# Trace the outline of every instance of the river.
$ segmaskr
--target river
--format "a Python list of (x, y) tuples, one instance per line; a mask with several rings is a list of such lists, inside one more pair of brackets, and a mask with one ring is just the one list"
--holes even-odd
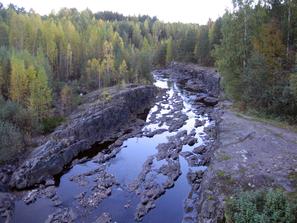
[[(37, 197), (28, 203), (21, 199), (16, 202), (13, 222), (31, 223), (48, 222), (53, 222), (55, 218), (54, 213), (64, 213), (66, 219), (71, 215), (75, 222), (101, 222), (97, 218), (104, 213), (112, 218), (112, 222), (129, 223), (137, 221), (154, 223), (161, 222), (176, 223), (193, 221), (196, 214), (193, 202), (198, 196), (193, 189), (193, 185), (189, 179), (189, 174), (196, 172), (204, 172), (207, 168), (203, 164), (201, 155), (192, 151), (196, 148), (202, 147), (209, 138), (204, 130), (211, 124), (207, 114), (202, 112), (197, 107), (192, 105), (191, 100), (193, 93), (187, 91), (168, 79), (168, 77), (155, 75), (155, 85), (163, 90), (163, 94), (145, 117), (146, 123), (142, 129), (142, 134), (125, 140), (114, 157), (103, 163), (98, 161), (100, 157), (97, 153), (104, 151), (108, 144), (98, 145), (97, 152), (89, 155), (88, 159), (84, 159), (71, 167), (56, 179), (55, 185), (42, 197)], [(35, 193), (35, 190), (27, 193)]]

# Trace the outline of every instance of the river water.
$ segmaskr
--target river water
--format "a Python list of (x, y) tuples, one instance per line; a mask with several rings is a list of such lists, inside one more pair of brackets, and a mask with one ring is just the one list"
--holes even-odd
[[(104, 212), (109, 213), (112, 218), (112, 222), (135, 222), (135, 215), (137, 207), (141, 199), (141, 189), (139, 193), (130, 189), (130, 185), (135, 181), (143, 170), (143, 165), (150, 157), (152, 161), (149, 173), (146, 174), (146, 178), (152, 178), (155, 185), (162, 185), (169, 177), (159, 169), (170, 160), (158, 158), (158, 153), (157, 146), (163, 143), (168, 143), (170, 137), (174, 137), (179, 132), (186, 130), (188, 134), (190, 133), (198, 140), (188, 145), (183, 144), (174, 162), (179, 164), (180, 174), (172, 187), (165, 189), (165, 193), (155, 199), (154, 204), (155, 208), (151, 209), (141, 220), (144, 222), (156, 223), (161, 222), (179, 223), (185, 221), (185, 200), (193, 195), (191, 191), (192, 187), (187, 178), (187, 173), (195, 171), (205, 171), (207, 167), (199, 165), (190, 165), (188, 161), (181, 154), (186, 152), (191, 153), (193, 149), (203, 144), (206, 137), (204, 130), (210, 123), (208, 116), (197, 111), (197, 107), (193, 107), (191, 103), (191, 92), (184, 91), (182, 86), (178, 86), (165, 77), (155, 76), (156, 81), (155, 85), (165, 91), (162, 100), (157, 101), (155, 105), (149, 112), (146, 118), (146, 123), (142, 130), (145, 132), (151, 132), (160, 129), (164, 131), (149, 137), (144, 135), (130, 138), (124, 141), (120, 151), (116, 155), (115, 157), (104, 163), (98, 163), (95, 158), (75, 165), (61, 176), (55, 186), (55, 196), (59, 198), (58, 204), (54, 204), (52, 200), (47, 197), (39, 198), (30, 204), (26, 204), (23, 199), (17, 201), (15, 207), (15, 213), (13, 217), (13, 222), (30, 223), (46, 222), (48, 216), (60, 208), (61, 209), (69, 208), (75, 217), (75, 222), (95, 222), (98, 217)], [(73, 177), (97, 170), (99, 168), (103, 168), (109, 174), (114, 176), (116, 183), (112, 187), (111, 195), (96, 203), (96, 205), (85, 205), (79, 202), (78, 195), (93, 196), (92, 188), (97, 185), (96, 174), (86, 174), (84, 178), (79, 182), (73, 180)], [(170, 121), (179, 119), (184, 116), (184, 123), (175, 129), (167, 125)], [(203, 121), (203, 125), (195, 128), (196, 120)]]

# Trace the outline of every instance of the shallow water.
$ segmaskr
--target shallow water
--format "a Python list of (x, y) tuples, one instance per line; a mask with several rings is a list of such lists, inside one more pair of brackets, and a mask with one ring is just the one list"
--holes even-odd
[[(93, 222), (104, 212), (110, 213), (114, 222), (135, 222), (134, 217), (136, 206), (139, 201), (139, 197), (135, 193), (128, 190), (128, 185), (134, 181), (141, 171), (144, 163), (149, 156), (156, 155), (158, 144), (168, 142), (168, 137), (173, 136), (179, 131), (184, 130), (190, 132), (195, 129), (195, 135), (198, 140), (194, 146), (183, 146), (182, 152), (191, 151), (196, 147), (203, 144), (203, 137), (206, 135), (203, 131), (205, 126), (209, 124), (208, 117), (195, 114), (194, 109), (189, 101), (189, 95), (187, 94), (175, 84), (171, 83), (165, 78), (160, 78), (156, 77), (156, 81), (155, 85), (166, 90), (166, 94), (169, 98), (164, 102), (157, 102), (155, 106), (151, 109), (147, 117), (147, 124), (151, 121), (152, 114), (158, 110), (158, 106), (163, 107), (156, 116), (157, 118), (168, 115), (168, 118), (174, 118), (168, 114), (174, 107), (174, 95), (181, 97), (183, 101), (183, 108), (182, 112), (187, 115), (187, 119), (186, 124), (176, 131), (170, 133), (166, 131), (151, 138), (145, 137), (136, 137), (128, 139), (125, 141), (120, 152), (112, 159), (103, 164), (99, 164), (92, 160), (76, 165), (62, 175), (56, 188), (58, 196), (62, 202), (61, 207), (71, 207), (78, 216), (77, 222)], [(204, 167), (189, 167), (187, 162), (182, 156), (178, 156), (182, 173), (175, 183), (172, 189), (166, 190), (165, 194), (156, 200), (156, 208), (153, 209), (144, 217), (143, 222), (167, 222), (174, 223), (182, 222), (184, 214), (184, 201), (189, 195), (191, 188), (187, 179), (187, 174), (190, 170), (194, 171), (207, 169)], [(82, 192), (90, 193), (91, 188), (95, 185), (94, 176), (87, 176), (87, 184), (82, 186), (70, 180), (70, 177), (91, 171), (96, 169), (104, 164), (108, 173), (114, 175), (119, 185), (113, 187), (111, 196), (102, 201), (98, 207), (86, 210), (80, 206), (75, 197)], [(25, 223), (44, 222), (47, 218), (55, 209), (51, 200), (47, 199), (39, 199), (33, 203), (27, 206), (22, 200), (16, 201), (15, 214), (12, 221)], [(169, 129), (166, 124), (155, 123), (144, 126), (143, 130)], [(157, 182), (161, 184), (166, 180), (166, 176), (157, 173), (154, 171), (151, 173)], [(163, 165), (164, 161), (158, 161), (154, 158), (152, 169), (157, 169)], [(196, 119), (205, 120), (206, 124), (200, 128), (195, 128), (195, 121)]]

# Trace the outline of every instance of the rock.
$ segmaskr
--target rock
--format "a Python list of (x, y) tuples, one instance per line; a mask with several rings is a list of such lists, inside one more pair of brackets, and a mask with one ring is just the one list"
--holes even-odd
[(77, 217), (73, 210), (70, 208), (66, 208), (62, 209), (60, 208), (53, 213), (54, 214), (49, 215), (45, 222), (46, 223), (70, 223), (74, 222)]
[(51, 179), (47, 179), (45, 183), (45, 186), (54, 186), (55, 184), (55, 182), (53, 178), (49, 178)]
[(203, 171), (199, 171), (195, 172), (189, 172), (187, 175), (188, 181), (192, 183), (200, 183), (204, 173)]
[(33, 190), (27, 193), (27, 194), (23, 199), (24, 201), (27, 205), (31, 203), (35, 202), (35, 201), (37, 198), (38, 194), (38, 190)]
[(15, 197), (12, 195), (8, 193), (4, 193), (0, 192), (0, 211), (1, 217), (2, 217), (7, 220), (4, 222), (10, 222), (11, 217), (13, 213), (15, 205), (14, 204)]
[(207, 152), (207, 146), (203, 145), (201, 145), (193, 149), (193, 152), (196, 154), (200, 154), (201, 155)]
[(194, 210), (194, 206), (193, 201), (192, 199), (185, 199), (184, 206), (185, 213), (189, 213), (193, 211)]
[(217, 98), (211, 97), (207, 97), (203, 99), (203, 103), (208, 106), (214, 106), (219, 103), (218, 102), (219, 100)]
[(97, 218), (97, 220), (93, 223), (112, 223), (112, 219), (110, 214), (105, 212), (101, 215), (101, 216)]
[(197, 119), (195, 121), (195, 128), (197, 128), (205, 125), (205, 121), (203, 120), (204, 121)]
[(30, 159), (27, 160), (14, 172), (10, 181), (10, 186), (13, 188), (22, 189), (30, 187), (36, 184), (44, 183), (49, 178), (61, 172), (65, 165), (69, 164), (79, 154), (91, 148), (91, 146), (97, 142), (111, 137), (113, 133), (126, 124), (134, 117), (138, 114), (142, 113), (146, 108), (150, 107), (157, 93), (157, 89), (153, 86), (138, 86), (126, 89), (114, 95), (111, 101), (103, 104), (98, 98), (98, 93), (94, 92), (85, 97), (89, 99), (89, 103), (82, 104), (70, 117), (68, 122), (56, 129), (56, 131), (50, 135), (47, 142), (39, 147), (31, 154)]
[(166, 72), (169, 73), (174, 80), (186, 86), (189, 90), (193, 90), (196, 92), (202, 92), (207, 93), (211, 96), (218, 97), (220, 93), (220, 76), (215, 70), (210, 68), (208, 69), (199, 67), (195, 65), (190, 64), (186, 64), (174, 62), (175, 63), (171, 63)]
[(190, 137), (188, 140), (187, 144), (190, 146), (192, 146), (196, 144), (197, 143), (197, 139), (194, 137)]
[(151, 138), (155, 136), (156, 135), (162, 134), (164, 132), (168, 130), (166, 129), (157, 129), (157, 130), (150, 132), (146, 133), (145, 136), (149, 138)]
[(99, 169), (82, 174), (75, 177), (75, 179), (84, 179), (84, 177), (93, 175), (95, 176), (95, 180), (93, 181), (97, 184), (91, 188), (91, 193), (88, 194), (88, 197), (87, 193), (83, 193), (79, 194), (76, 198), (80, 204), (84, 207), (96, 207), (106, 198), (111, 195), (112, 191), (112, 186), (116, 184), (116, 181), (114, 176), (106, 172), (104, 168), (99, 168)]

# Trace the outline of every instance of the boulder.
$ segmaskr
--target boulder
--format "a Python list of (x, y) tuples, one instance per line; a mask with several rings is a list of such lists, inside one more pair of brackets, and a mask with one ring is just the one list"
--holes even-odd
[(219, 100), (217, 98), (213, 97), (206, 97), (203, 99), (203, 103), (208, 106), (214, 106), (218, 104)]

